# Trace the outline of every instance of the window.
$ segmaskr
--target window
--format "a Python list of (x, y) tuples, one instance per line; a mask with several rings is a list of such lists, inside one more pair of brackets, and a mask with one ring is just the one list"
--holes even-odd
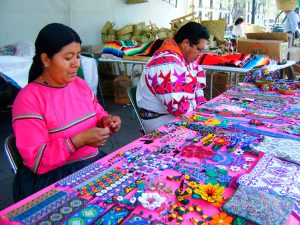
[(202, 0), (199, 0), (199, 7), (202, 7)]
[(177, 0), (162, 0), (166, 2), (167, 2), (172, 5), (176, 7), (174, 8), (177, 8)]
[(199, 19), (202, 20), (202, 11), (199, 11)]

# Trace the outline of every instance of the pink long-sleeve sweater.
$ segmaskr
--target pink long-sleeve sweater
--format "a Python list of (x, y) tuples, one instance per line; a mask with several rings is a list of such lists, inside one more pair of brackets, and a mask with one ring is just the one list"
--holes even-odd
[(91, 90), (81, 78), (76, 78), (74, 81), (61, 88), (52, 87), (33, 82), (29, 83), (17, 96), (13, 105), (12, 118), (14, 132), (16, 137), (16, 144), (26, 166), (31, 169), (34, 173), (43, 174), (61, 166), (67, 164), (84, 160), (98, 155), (98, 149), (94, 147), (86, 146), (76, 149), (73, 144), (70, 138), (82, 131), (96, 126), (98, 121), (108, 114), (99, 104)]

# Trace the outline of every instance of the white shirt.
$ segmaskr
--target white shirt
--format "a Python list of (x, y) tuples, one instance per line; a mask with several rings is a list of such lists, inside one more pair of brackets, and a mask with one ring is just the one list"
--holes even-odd
[(237, 37), (245, 37), (244, 29), (242, 25), (243, 24), (239, 24), (237, 25), (233, 25), (232, 35), (235, 35)]
[(291, 11), (286, 15), (286, 18), (283, 25), (284, 32), (290, 32), (295, 33), (296, 30), (298, 30), (298, 17), (296, 13), (297, 12)]

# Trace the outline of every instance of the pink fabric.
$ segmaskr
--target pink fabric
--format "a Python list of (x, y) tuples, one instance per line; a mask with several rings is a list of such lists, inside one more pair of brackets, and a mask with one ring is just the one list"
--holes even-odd
[(164, 114), (170, 114), (177, 116), (193, 110), (199, 105), (206, 101), (202, 90), (206, 87), (206, 80), (204, 71), (200, 67), (200, 66), (194, 63), (188, 63), (184, 58), (179, 48), (173, 39), (170, 39), (165, 41), (161, 47), (148, 62), (138, 85), (137, 92), (137, 103), (139, 107), (159, 113)]
[(38, 174), (43, 174), (61, 166), (67, 163), (71, 163), (93, 157), (98, 153), (98, 149), (93, 147), (85, 146), (79, 149), (75, 148), (70, 138), (80, 132), (90, 128), (95, 127), (98, 121), (107, 114), (104, 110), (98, 103), (97, 99), (93, 94), (91, 90), (81, 78), (76, 78), (74, 82), (70, 83), (62, 88), (55, 88), (32, 82), (22, 89), (16, 99), (13, 106), (13, 127), (16, 138), (17, 147), (24, 161), (24, 164), (34, 172)]

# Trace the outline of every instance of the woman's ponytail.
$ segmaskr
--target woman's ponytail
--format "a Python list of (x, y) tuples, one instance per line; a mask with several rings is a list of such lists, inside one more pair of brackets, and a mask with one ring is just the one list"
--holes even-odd
[(40, 55), (35, 55), (33, 58), (33, 62), (29, 71), (29, 75), (28, 82), (29, 83), (33, 81), (39, 76), (42, 74), (43, 70), (43, 64), (41, 60)]

